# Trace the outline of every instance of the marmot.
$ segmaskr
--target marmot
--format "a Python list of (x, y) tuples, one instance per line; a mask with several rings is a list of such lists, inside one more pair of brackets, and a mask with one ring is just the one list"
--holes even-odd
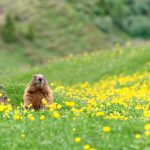
[(32, 108), (36, 110), (41, 109), (39, 108), (43, 108), (42, 99), (45, 99), (46, 100), (48, 105), (52, 104), (53, 102), (53, 96), (52, 91), (48, 85), (48, 83), (46, 79), (45, 79), (43, 75), (39, 74), (34, 74), (36, 75), (33, 75), (32, 79), (27, 87), (24, 92), (24, 108), (27, 109), (29, 108), (29, 105), (31, 105), (30, 109), (31, 108)]

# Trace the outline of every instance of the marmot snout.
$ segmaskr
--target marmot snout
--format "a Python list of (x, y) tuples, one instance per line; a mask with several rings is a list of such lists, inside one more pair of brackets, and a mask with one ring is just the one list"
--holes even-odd
[(33, 75), (33, 77), (29, 84), (25, 90), (24, 95), (24, 108), (27, 109), (30, 104), (33, 109), (37, 110), (41, 108), (43, 108), (42, 99), (45, 99), (49, 105), (53, 103), (53, 96), (52, 91), (48, 85), (48, 83), (46, 79), (45, 79), (43, 75), (39, 74), (35, 74), (37, 75)]

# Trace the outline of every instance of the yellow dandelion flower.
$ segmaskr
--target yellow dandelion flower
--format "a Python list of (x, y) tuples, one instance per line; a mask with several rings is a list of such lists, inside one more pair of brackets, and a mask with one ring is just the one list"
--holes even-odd
[(141, 137), (141, 134), (137, 134), (139, 133), (135, 134), (135, 138), (138, 139), (142, 138)]
[(27, 107), (28, 109), (32, 107), (32, 104), (28, 104)]
[(55, 112), (52, 114), (53, 118), (57, 119), (60, 118), (60, 114), (57, 112)]
[(49, 111), (53, 111), (57, 109), (57, 103), (54, 103), (49, 106)]
[(75, 106), (75, 102), (65, 102), (65, 104), (66, 106), (71, 107)]
[(9, 103), (7, 106), (7, 110), (6, 108), (7, 112), (13, 111), (12, 110), (13, 108), (12, 107)]
[(146, 130), (150, 130), (150, 123), (149, 123), (145, 125), (144, 128)]
[(56, 84), (52, 83), (49, 85), (53, 87), (53, 86)]
[(22, 117), (18, 114), (14, 114), (13, 119), (16, 120), (20, 120), (21, 118)]
[(5, 110), (6, 106), (2, 103), (0, 106), (0, 112), (3, 112)]
[(44, 106), (48, 104), (47, 103), (46, 99), (42, 99), (42, 103)]
[(11, 99), (9, 98), (6, 100), (9, 102), (11, 102)]
[(146, 131), (144, 132), (145, 136), (150, 136), (150, 131)]
[(150, 111), (145, 111), (144, 114), (145, 117), (150, 118)]
[(58, 110), (62, 108), (63, 107), (59, 104), (58, 103), (57, 108)]
[(81, 138), (79, 137), (75, 137), (75, 142), (79, 143), (80, 141), (81, 143)]
[(29, 120), (34, 121), (35, 119), (35, 117), (31, 114), (30, 113), (27, 117)]
[(40, 118), (41, 121), (45, 120), (45, 116), (43, 115), (41, 115)]
[(84, 150), (89, 150), (90, 149), (90, 145), (89, 144), (85, 144), (87, 145), (84, 145)]
[(104, 134), (105, 133), (109, 133), (111, 130), (112, 129), (108, 126), (104, 126), (103, 129)]
[(96, 112), (96, 116), (99, 117), (104, 115), (104, 112)]

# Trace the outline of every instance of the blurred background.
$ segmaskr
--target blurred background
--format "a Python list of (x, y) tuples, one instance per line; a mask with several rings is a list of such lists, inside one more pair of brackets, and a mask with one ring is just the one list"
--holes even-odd
[(59, 58), (77, 54), (88, 53), (101, 50), (112, 49), (116, 44), (123, 45), (129, 44), (133, 45), (145, 44), (149, 44), (150, 32), (150, 0), (75, 0), (23, 0), (25, 1), (17, 0), (0, 0), (0, 75), (10, 73), (10, 69), (22, 67), (22, 70), (33, 66), (45, 64)]

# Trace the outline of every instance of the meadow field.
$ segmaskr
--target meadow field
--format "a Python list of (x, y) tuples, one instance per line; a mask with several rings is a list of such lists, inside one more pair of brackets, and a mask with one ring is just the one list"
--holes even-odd
[[(0, 0), (0, 150), (150, 150), (150, 0), (83, 0), (79, 1), (75, 0)], [(38, 111), (32, 110), (28, 104), (29, 109), (25, 110), (23, 96), (25, 89), (34, 74), (43, 74), (48, 81), (54, 95), (54, 103), (49, 106), (44, 98), (42, 102), (45, 108)], [(8, 103), (4, 104), (7, 98)]]
[[(150, 45), (140, 46), (127, 46), (123, 47), (118, 45), (112, 50), (98, 51), (76, 55), (77, 56), (71, 55), (58, 59), (54, 60), (45, 64), (34, 67), (30, 66), (22, 68), (20, 64), (15, 62), (15, 57), (9, 60), (11, 64), (1, 60), (1, 65), (2, 67), (0, 79), (0, 96), (7, 95), (9, 98), (9, 105), (0, 104), (0, 149), (9, 149), (14, 150), (19, 149), (24, 150), (28, 149), (37, 150), (44, 150), (48, 149), (55, 150), (124, 150), (150, 150)], [(49, 82), (54, 94), (54, 104), (49, 106), (46, 103), (44, 99), (42, 101), (46, 108), (40, 111), (28, 110), (23, 110), (23, 93), (26, 86), (34, 73), (40, 73), (45, 75)]]

